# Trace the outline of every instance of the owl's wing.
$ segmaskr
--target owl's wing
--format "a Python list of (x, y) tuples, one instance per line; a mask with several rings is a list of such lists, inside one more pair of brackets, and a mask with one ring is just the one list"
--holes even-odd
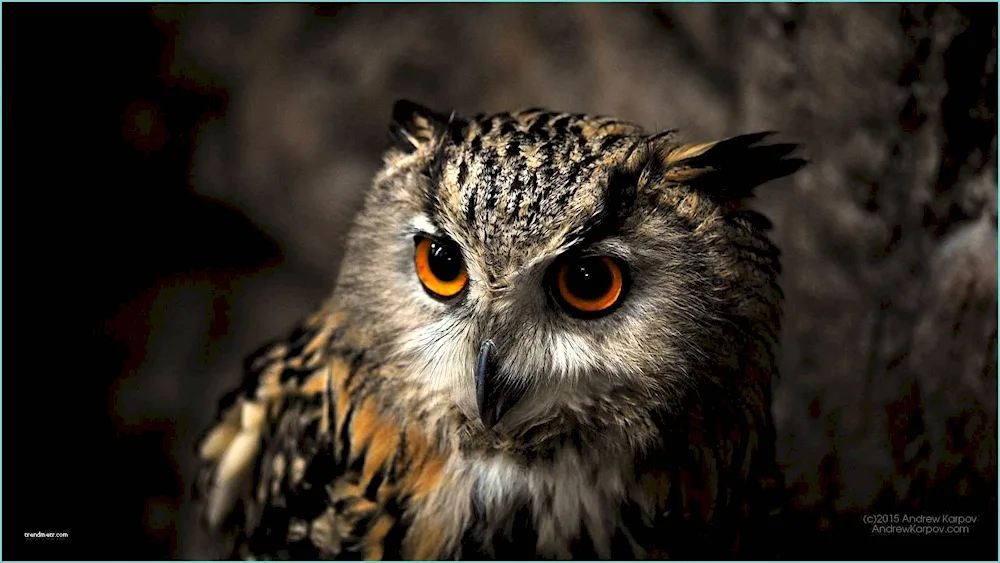
[(240, 557), (309, 559), (339, 557), (374, 559), (382, 555), (400, 511), (398, 494), (388, 494), (381, 482), (409, 457), (378, 442), (388, 433), (359, 435), (361, 422), (371, 425), (357, 410), (371, 411), (367, 401), (358, 401), (349, 384), (363, 367), (363, 354), (339, 345), (338, 316), (323, 310), (305, 321), (287, 340), (265, 346), (246, 360), (244, 383), (221, 400), (217, 421), (199, 442), (198, 453), (202, 464), (195, 493), (201, 504), (203, 521), (218, 535), (232, 543), (233, 555)]

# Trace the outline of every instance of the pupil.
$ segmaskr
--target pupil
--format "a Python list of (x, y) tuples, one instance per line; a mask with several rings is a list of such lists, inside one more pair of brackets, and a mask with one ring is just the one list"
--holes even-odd
[(454, 249), (436, 242), (432, 242), (429, 249), (428, 264), (432, 272), (439, 280), (447, 282), (455, 280), (460, 275), (462, 266), (461, 261)]
[(612, 275), (606, 264), (601, 259), (585, 259), (569, 267), (565, 278), (567, 289), (578, 298), (585, 300), (594, 300), (606, 294), (612, 284)]

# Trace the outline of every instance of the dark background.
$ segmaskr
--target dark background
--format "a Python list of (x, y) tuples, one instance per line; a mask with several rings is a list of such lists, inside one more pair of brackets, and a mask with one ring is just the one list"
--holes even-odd
[[(678, 128), (692, 142), (767, 128), (804, 144), (812, 166), (761, 191), (756, 205), (775, 222), (774, 239), (783, 250), (786, 308), (774, 409), (788, 485), (787, 558), (995, 559), (997, 555), (997, 160), (996, 5), (354, 5), (4, 5), (5, 338), (4, 559), (153, 559), (210, 557), (187, 502), (195, 438), (211, 417), (218, 394), (236, 383), (242, 356), (265, 340), (281, 336), (330, 289), (349, 219), (380, 158), (390, 106), (399, 97), (469, 113), (535, 106), (616, 115), (655, 129)], [(889, 513), (979, 515), (967, 537), (873, 538), (861, 514)], [(25, 540), (29, 531), (70, 532), (67, 540)]]

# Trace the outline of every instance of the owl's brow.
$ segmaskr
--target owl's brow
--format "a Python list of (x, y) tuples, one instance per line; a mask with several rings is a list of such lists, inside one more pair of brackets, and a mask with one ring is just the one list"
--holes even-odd
[(468, 121), (458, 116), (457, 112), (452, 112), (445, 126), (436, 137), (433, 158), (428, 166), (427, 175), (429, 182), (426, 192), (426, 212), (431, 217), (437, 217), (440, 206), (439, 190), (443, 177), (444, 169), (447, 162), (447, 156), (446, 149), (450, 146), (456, 146), (462, 143), (468, 125)]
[(566, 239), (571, 247), (586, 246), (618, 234), (635, 209), (639, 179), (648, 166), (631, 167), (624, 164), (613, 169), (609, 175), (603, 194), (602, 204), (596, 213), (587, 219), (576, 229), (568, 234)]

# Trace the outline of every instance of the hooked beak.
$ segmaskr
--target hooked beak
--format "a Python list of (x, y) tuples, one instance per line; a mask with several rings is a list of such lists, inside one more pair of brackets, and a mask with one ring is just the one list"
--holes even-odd
[(504, 382), (498, 381), (496, 370), (496, 360), (495, 345), (492, 340), (486, 339), (481, 344), (475, 370), (475, 378), (478, 408), (482, 422), (488, 428), (492, 428), (510, 409), (524, 393), (524, 389), (516, 389)]

